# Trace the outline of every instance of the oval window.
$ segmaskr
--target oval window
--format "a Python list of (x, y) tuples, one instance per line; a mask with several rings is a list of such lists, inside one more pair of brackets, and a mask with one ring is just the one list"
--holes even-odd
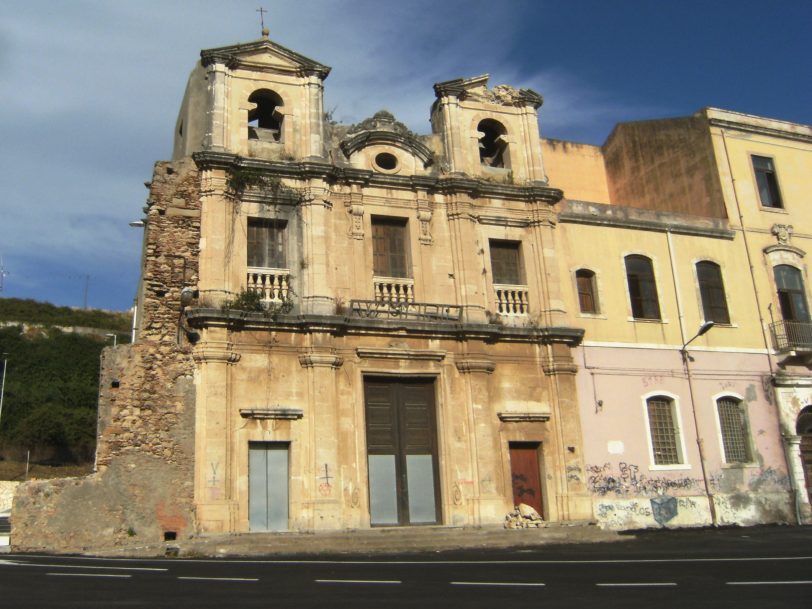
[(381, 152), (375, 156), (375, 164), (381, 169), (385, 171), (392, 171), (396, 169), (398, 165), (398, 161), (396, 156), (392, 154), (387, 152)]

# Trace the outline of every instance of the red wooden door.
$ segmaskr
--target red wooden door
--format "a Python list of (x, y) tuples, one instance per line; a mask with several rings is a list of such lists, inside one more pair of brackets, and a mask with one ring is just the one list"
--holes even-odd
[(543, 517), (543, 507), (539, 461), (539, 445), (535, 443), (513, 443), (509, 445), (514, 505), (524, 503), (534, 508)]
[(802, 463), (804, 471), (808, 496), (810, 501), (812, 502), (812, 434), (805, 434), (801, 436), (800, 450)]

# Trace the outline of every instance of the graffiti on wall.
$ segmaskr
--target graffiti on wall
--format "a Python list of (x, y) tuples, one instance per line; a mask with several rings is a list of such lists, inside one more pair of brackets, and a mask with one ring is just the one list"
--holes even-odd
[(688, 477), (667, 477), (661, 476), (653, 477), (640, 473), (638, 465), (622, 462), (618, 463), (617, 467), (608, 462), (601, 465), (587, 465), (588, 483), (591, 492), (601, 496), (611, 495), (624, 496), (631, 495), (658, 496), (672, 491), (689, 490), (702, 485), (701, 480)]

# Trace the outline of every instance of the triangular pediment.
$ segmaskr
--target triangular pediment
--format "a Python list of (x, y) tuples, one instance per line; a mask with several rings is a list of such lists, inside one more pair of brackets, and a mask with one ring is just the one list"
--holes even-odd
[(265, 38), (255, 41), (209, 49), (201, 50), (201, 60), (204, 66), (214, 63), (224, 63), (231, 69), (247, 69), (272, 73), (297, 74), (314, 74), (323, 79), (329, 74), (330, 68), (270, 40)]

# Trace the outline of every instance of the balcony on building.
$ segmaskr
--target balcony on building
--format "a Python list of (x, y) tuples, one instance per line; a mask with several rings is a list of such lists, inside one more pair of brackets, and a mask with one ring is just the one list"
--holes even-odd
[(247, 269), (246, 288), (250, 291), (259, 293), (261, 302), (264, 308), (268, 309), (281, 306), (289, 301), (290, 289), (290, 270), (279, 268), (250, 267)]
[(805, 355), (812, 355), (812, 322), (782, 320), (770, 323), (774, 346), (779, 353), (801, 353)]

